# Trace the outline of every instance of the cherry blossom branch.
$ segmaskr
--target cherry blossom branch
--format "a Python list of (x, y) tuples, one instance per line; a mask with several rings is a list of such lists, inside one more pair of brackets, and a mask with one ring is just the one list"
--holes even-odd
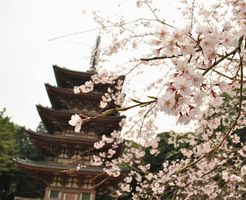
[[(135, 167), (129, 163), (125, 163), (123, 164), (128, 165), (126, 166), (133, 170), (139, 173), (139, 174), (143, 174), (143, 172), (139, 169)], [(133, 159), (134, 159), (134, 158), (133, 157)]]
[[(101, 27), (95, 27), (97, 28), (87, 29), (88, 30), (74, 32), (62, 35), (48, 39), (48, 42), (52, 42), (52, 41), (68, 37), (73, 36), (80, 35), (86, 33), (95, 31), (100, 30), (101, 30)], [(163, 24), (172, 28), (174, 28), (173, 26), (164, 22), (160, 20), (154, 19), (142, 18), (140, 18), (138, 19), (127, 22), (123, 23), (121, 23), (121, 26), (132, 24), (140, 21), (152, 21), (161, 22)], [(114, 25), (111, 25), (107, 26), (103, 26), (103, 28), (111, 28), (116, 26)]]
[[(227, 60), (230, 60), (232, 62), (238, 62), (239, 63), (238, 59), (228, 57)], [(216, 54), (220, 57), (221, 57), (225, 56), (218, 53)], [(242, 61), (244, 65), (245, 63), (246, 65), (246, 61)]]
[(218, 165), (216, 166), (212, 169), (207, 172), (200, 177), (204, 177), (212, 172), (213, 172), (219, 168), (223, 166), (224, 165)]
[[(222, 167), (227, 163), (224, 164), (220, 164), (215, 166), (215, 167), (204, 174), (201, 176), (203, 177), (211, 173), (212, 172), (214, 172), (216, 170), (220, 171), (223, 169), (218, 169)], [(232, 161), (232, 160), (237, 158), (237, 156), (233, 156), (229, 158), (228, 157), (227, 161)], [(224, 168), (226, 168), (225, 166)]]
[(157, 57), (145, 58), (140, 58), (140, 61), (147, 61), (158, 60), (165, 59), (174, 58), (182, 56), (183, 55), (176, 55), (178, 56), (173, 55), (171, 56), (161, 56)]
[(84, 151), (79, 155), (83, 155), (93, 151), (97, 149), (93, 148), (95, 147), (88, 149), (90, 150)]
[(75, 32), (62, 35), (49, 39), (48, 38), (48, 42), (49, 42), (60, 39), (68, 37), (82, 34), (94, 31), (101, 29), (97, 27), (98, 28), (94, 28), (82, 31)]
[(236, 118), (231, 126), (229, 130), (225, 135), (219, 144), (213, 149), (211, 153), (214, 153), (224, 142), (237, 123), (237, 122), (241, 115), (242, 106), (243, 98), (243, 62), (242, 64), (243, 57), (240, 57), (240, 70), (241, 68), (240, 72), (241, 76), (240, 85), (240, 90), (239, 103), (238, 114)]
[(150, 5), (146, 2), (146, 4), (150, 10), (157, 20), (159, 20), (159, 19)]
[[(166, 59), (173, 58), (182, 57), (183, 55), (184, 54), (179, 54), (179, 55), (165, 56), (167, 55), (161, 56), (157, 56), (149, 58), (141, 58), (138, 60), (143, 61), (148, 61), (157, 60)], [(195, 51), (198, 52), (202, 50), (202, 48), (201, 50), (200, 48)]]
[(141, 63), (139, 63), (137, 64), (126, 73), (125, 76), (129, 75), (132, 71), (136, 69)]
[(153, 99), (153, 100), (142, 102), (134, 99), (130, 99), (135, 103), (137, 103), (131, 106), (119, 108), (115, 108), (107, 110), (98, 115), (91, 117), (87, 116), (87, 118), (83, 119), (83, 123), (92, 120), (112, 114), (119, 112), (127, 111), (127, 110), (137, 107), (143, 107), (157, 102), (157, 98), (151, 97), (149, 97)]
[(64, 165), (71, 164), (78, 161), (81, 161), (81, 158), (75, 158), (70, 161), (64, 162)]
[(195, 8), (194, 10), (195, 6), (195, 0), (193, 0), (192, 3), (192, 7), (191, 16), (190, 29), (192, 32), (193, 26), (194, 16), (194, 12)]
[(107, 177), (100, 182), (92, 186), (92, 188), (96, 188), (101, 185), (109, 179), (109, 176)]
[(102, 177), (101, 176), (106, 174), (107, 173), (103, 172), (97, 175), (93, 178), (90, 180), (95, 181), (98, 177)]
[(241, 45), (243, 41), (244, 37), (244, 35), (243, 35), (239, 38), (238, 45), (234, 50), (233, 50), (229, 53), (227, 53), (222, 57), (216, 61), (208, 68), (204, 71), (202, 75), (204, 76), (212, 69), (221, 62), (230, 56), (236, 54), (236, 53), (241, 51)]
[[(184, 167), (176, 171), (177, 173), (181, 173), (185, 171), (189, 168), (193, 167), (195, 165), (201, 160), (204, 158), (213, 156), (216, 152), (223, 144), (226, 139), (227, 139), (231, 132), (234, 128), (236, 126), (237, 122), (241, 115), (242, 104), (243, 100), (243, 65), (243, 58), (244, 57), (240, 56), (240, 71), (241, 75), (240, 84), (239, 104), (237, 117), (236, 118), (231, 125), (229, 129), (226, 133), (222, 139), (219, 144), (218, 144), (207, 153), (198, 158), (197, 160), (190, 163)], [(236, 49), (239, 51), (240, 51), (240, 49)]]
[(141, 132), (142, 128), (143, 125), (146, 118), (151, 111), (154, 107), (153, 105), (151, 108), (149, 108), (142, 118), (142, 120), (139, 130), (139, 134)]
[(156, 21), (157, 21), (172, 28), (173, 28), (175, 27), (171, 25), (166, 23), (158, 18), (158, 17), (155, 13), (151, 6), (146, 2), (146, 4), (156, 19)]
[(220, 72), (214, 69), (212, 69), (212, 71), (228, 79), (232, 80), (236, 79), (235, 78), (227, 76), (227, 75)]

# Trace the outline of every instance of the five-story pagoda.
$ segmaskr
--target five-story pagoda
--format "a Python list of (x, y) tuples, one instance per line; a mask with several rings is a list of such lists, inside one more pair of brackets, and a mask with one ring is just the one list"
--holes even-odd
[[(119, 124), (122, 118), (117, 114), (113, 116), (108, 116), (100, 117), (87, 123), (82, 126), (80, 133), (75, 133), (74, 128), (69, 125), (68, 122), (72, 115), (76, 113), (86, 116), (94, 116), (100, 114), (103, 110), (99, 107), (102, 95), (107, 91), (108, 85), (99, 84), (94, 88), (93, 92), (75, 94), (72, 87), (84, 84), (92, 78), (93, 72), (82, 72), (74, 71), (63, 68), (57, 66), (53, 66), (57, 83), (57, 87), (46, 84), (46, 88), (52, 107), (48, 108), (37, 104), (37, 109), (41, 119), (47, 131), (46, 133), (35, 132), (31, 130), (27, 130), (27, 134), (32, 144), (44, 153), (45, 159), (41, 161), (35, 161), (24, 159), (16, 159), (17, 166), (30, 172), (45, 181), (46, 186), (44, 200), (58, 199), (63, 200), (94, 200), (96, 197), (96, 191), (98, 183), (102, 182), (106, 175), (100, 167), (90, 166), (91, 157), (95, 152), (93, 148), (94, 143), (99, 140), (103, 134), (108, 135), (114, 130), (120, 129)], [(79, 163), (83, 167), (78, 171), (74, 170)], [(108, 108), (113, 108), (115, 104), (111, 104)]]

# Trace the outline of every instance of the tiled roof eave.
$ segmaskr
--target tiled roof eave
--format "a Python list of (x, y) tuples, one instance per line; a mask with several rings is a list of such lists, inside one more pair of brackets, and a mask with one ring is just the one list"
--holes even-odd
[(26, 130), (26, 132), (30, 138), (33, 138), (43, 140), (58, 142), (67, 142), (75, 144), (86, 144), (90, 143), (92, 144), (98, 140), (98, 138), (94, 138), (85, 136), (75, 136), (61, 135), (45, 134), (33, 131), (29, 129), (30, 130)]
[[(15, 161), (16, 165), (22, 168), (29, 169), (31, 169), (35, 171), (39, 171), (56, 172), (63, 172), (65, 173), (69, 171), (75, 171), (76, 173), (76, 168), (72, 166), (69, 166), (57, 163), (52, 163), (44, 161), (33, 161), (28, 159), (24, 159), (17, 158)], [(101, 167), (87, 166), (85, 167), (80, 169), (77, 173), (101, 173), (103, 172), (103, 168)]]

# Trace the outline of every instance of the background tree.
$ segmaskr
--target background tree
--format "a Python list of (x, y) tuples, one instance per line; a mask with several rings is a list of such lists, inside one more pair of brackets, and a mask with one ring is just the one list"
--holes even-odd
[(16, 168), (14, 159), (17, 157), (39, 160), (43, 158), (42, 154), (33, 147), (28, 139), (25, 134), (25, 128), (17, 125), (13, 123), (9, 117), (5, 115), (6, 108), (0, 111), (0, 164), (0, 199), (13, 199), (14, 195), (28, 197), (33, 197), (42, 196), (43, 191), (41, 186), (37, 181), (33, 181), (33, 178), (28, 174)]
[(15, 189), (15, 173), (16, 171), (14, 163), (14, 159), (17, 155), (18, 151), (18, 146), (16, 138), (16, 135), (19, 129), (19, 127), (15, 125), (11, 122), (9, 117), (5, 116), (5, 113), (6, 109), (3, 109), (0, 113), (0, 139), (1, 137), (0, 144), (0, 197), (4, 199), (7, 195), (7, 193), (12, 193)]
[[(27, 172), (20, 169), (16, 169), (16, 189), (15, 194), (16, 196), (27, 197), (33, 197), (38, 198), (36, 197), (42, 198), (44, 194), (44, 184), (39, 180), (31, 174)], [(34, 147), (25, 133), (25, 128), (20, 126), (19, 130), (16, 135), (19, 148), (17, 153), (17, 157), (24, 159), (36, 160), (37, 161), (42, 160), (44, 159), (44, 155), (38, 150)], [(41, 132), (45, 134), (46, 130), (43, 125), (41, 121), (36, 130)]]

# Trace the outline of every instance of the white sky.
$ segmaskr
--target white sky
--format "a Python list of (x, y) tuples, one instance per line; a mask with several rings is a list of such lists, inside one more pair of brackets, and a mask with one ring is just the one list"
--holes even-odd
[(90, 8), (97, 1), (66, 0), (68, 1), (54, 0), (44, 0), (40, 1), (34, 0), (0, 0), (0, 7), (0, 89), (1, 93), (0, 100), (0, 109), (6, 106), (8, 115), (11, 116), (13, 122), (35, 130), (40, 120), (34, 104), (50, 105), (45, 89), (44, 83), (48, 82), (54, 86), (55, 82), (52, 66), (52, 64), (57, 64), (69, 68), (79, 70), (85, 70), (88, 65), (86, 60), (81, 58), (85, 56), (90, 56), (91, 48), (80, 44), (76, 44), (76, 42), (84, 42), (94, 46), (95, 38), (97, 33), (91, 33), (89, 38), (87, 33), (82, 37), (87, 37), (82, 41), (75, 37), (69, 37), (65, 39), (48, 42), (48, 39), (64, 34), (89, 29), (87, 28), (95, 27), (89, 19), (85, 19), (81, 12), (85, 7), (86, 1), (86, 7)]
[[(86, 70), (88, 67), (88, 57), (90, 57), (91, 51), (98, 33), (97, 31), (64, 38), (50, 42), (48, 40), (55, 37), (66, 34), (91, 29), (97, 26), (90, 17), (85, 17), (82, 13), (82, 9), (89, 10), (100, 9), (109, 14), (115, 13), (115, 9), (120, 7), (112, 0), (49, 0), (0, 0), (0, 90), (1, 94), (0, 99), (0, 109), (6, 107), (8, 116), (11, 116), (12, 121), (27, 128), (36, 129), (40, 119), (34, 104), (41, 104), (45, 106), (50, 106), (44, 83), (56, 84), (52, 66), (54, 64), (76, 70)], [(129, 4), (122, 4), (121, 9), (123, 15), (136, 16), (136, 10), (131, 10)], [(162, 9), (166, 10), (168, 16), (175, 14), (167, 5), (168, 1), (164, 0)], [(173, 0), (172, 3), (178, 2), (178, 0)], [(117, 1), (121, 3), (125, 0)]]

